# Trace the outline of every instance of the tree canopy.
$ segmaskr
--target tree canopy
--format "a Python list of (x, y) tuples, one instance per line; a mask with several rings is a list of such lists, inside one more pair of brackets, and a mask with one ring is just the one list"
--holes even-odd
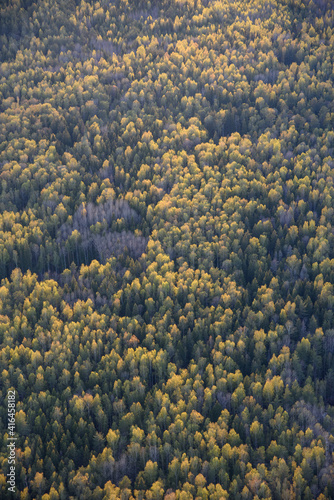
[(16, 486), (19, 499), (63, 500), (72, 499), (117, 500), (265, 499), (328, 500), (334, 497), (334, 252), (333, 216), (334, 212), (334, 10), (330, 0), (158, 0), (152, 3), (139, 0), (4, 0), (0, 7), (0, 368), (0, 498), (11, 498), (7, 488), (7, 390), (16, 390)]

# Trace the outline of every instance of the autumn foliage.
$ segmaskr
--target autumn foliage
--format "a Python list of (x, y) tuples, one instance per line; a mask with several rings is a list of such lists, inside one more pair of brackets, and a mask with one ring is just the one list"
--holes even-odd
[(260, 499), (323, 500), (334, 498), (334, 224), (334, 12), (332, 2), (324, 0), (160, 0), (148, 2), (140, 0), (4, 0), (0, 7), (0, 378), (0, 478), (1, 498), (7, 498), (7, 390), (17, 391), (17, 498), (49, 500), (67, 499), (122, 500)]

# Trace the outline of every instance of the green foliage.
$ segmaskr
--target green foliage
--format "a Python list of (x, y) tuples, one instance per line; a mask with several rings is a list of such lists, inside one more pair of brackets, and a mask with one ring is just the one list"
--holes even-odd
[(334, 401), (333, 390), (334, 322), (333, 312), (334, 258), (333, 214), (334, 210), (334, 96), (333, 73), (334, 14), (332, 4), (323, 0), (236, 0), (111, 1), (20, 0), (2, 2), (0, 9), (1, 62), (0, 69), (0, 292), (1, 406), (0, 494), (6, 499), (7, 447), (6, 390), (16, 390), (17, 488), (20, 498), (57, 499), (252, 499), (333, 499)]

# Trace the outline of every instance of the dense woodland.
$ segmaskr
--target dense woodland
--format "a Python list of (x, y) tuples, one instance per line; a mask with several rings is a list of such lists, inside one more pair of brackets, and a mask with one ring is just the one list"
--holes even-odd
[(0, 378), (0, 498), (15, 498), (7, 489), (7, 390), (16, 390), (17, 499), (157, 500), (226, 499), (321, 500), (334, 499), (334, 9), (331, 0), (2, 0), (0, 7)]

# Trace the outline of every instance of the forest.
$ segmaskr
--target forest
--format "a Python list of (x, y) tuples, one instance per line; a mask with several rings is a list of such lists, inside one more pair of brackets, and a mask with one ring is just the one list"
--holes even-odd
[[(0, 499), (39, 500), (329, 500), (334, 498), (334, 3), (329, 0), (1, 0), (0, 11)], [(8, 491), (8, 391), (15, 391), (16, 494)]]

